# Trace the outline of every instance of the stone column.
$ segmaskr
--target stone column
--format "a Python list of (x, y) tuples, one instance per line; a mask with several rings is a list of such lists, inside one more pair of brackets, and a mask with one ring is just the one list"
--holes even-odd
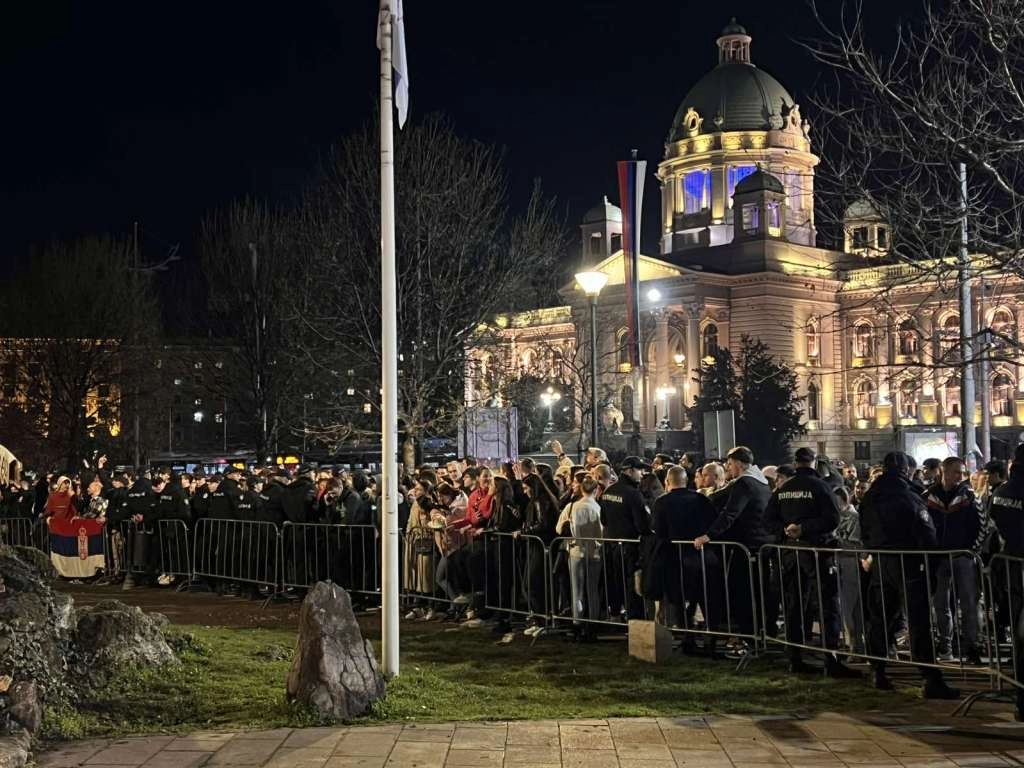
[(720, 309), (714, 313), (714, 318), (718, 331), (718, 343), (720, 348), (725, 348), (732, 349), (729, 327), (729, 313), (728, 309)]
[[(687, 316), (685, 378), (685, 382), (689, 382), (689, 396), (686, 403), (688, 407), (692, 407), (695, 399), (700, 393), (699, 377), (700, 373), (700, 337), (699, 320), (700, 304), (691, 304), (686, 307)], [(684, 393), (688, 390), (684, 385)]]

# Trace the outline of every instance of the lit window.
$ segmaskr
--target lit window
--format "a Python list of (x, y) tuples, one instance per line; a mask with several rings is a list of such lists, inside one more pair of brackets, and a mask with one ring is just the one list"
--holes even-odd
[(865, 379), (860, 382), (857, 386), (854, 395), (854, 414), (856, 419), (861, 420), (869, 420), (875, 418), (875, 409), (876, 401), (875, 388), (872, 382)]
[(812, 382), (808, 385), (807, 394), (807, 417), (809, 421), (817, 422), (820, 418), (820, 393), (816, 384)]
[(224, 417), (222, 413), (216, 413), (214, 417), (214, 419), (215, 423), (219, 424), (223, 423), (224, 419)]
[(820, 334), (816, 322), (812, 321), (806, 326), (806, 350), (808, 363), (812, 364), (817, 363), (820, 357)]
[(960, 379), (955, 376), (951, 376), (946, 382), (943, 387), (944, 413), (947, 418), (959, 418), (961, 414), (961, 396)]
[(737, 184), (744, 178), (754, 173), (758, 169), (753, 164), (746, 166), (729, 166), (727, 176), (727, 195), (730, 202), (729, 205), (732, 206), (732, 198)]
[(912, 356), (918, 354), (919, 344), (919, 337), (913, 320), (908, 319), (901, 322), (898, 329), (898, 354), (902, 356)]
[(852, 233), (852, 240), (853, 248), (862, 250), (868, 247), (868, 227), (856, 227)]
[(710, 169), (702, 169), (686, 173), (683, 178), (684, 212), (688, 214), (699, 212), (710, 207), (711, 181)]
[(767, 205), (767, 214), (768, 234), (776, 237), (781, 235), (781, 209), (779, 203), (770, 201)]
[(713, 323), (709, 323), (704, 329), (702, 335), (703, 349), (702, 357), (712, 357), (718, 352), (718, 331), (717, 326)]
[(747, 204), (742, 207), (742, 229), (748, 234), (754, 234), (758, 231), (759, 227), (760, 210), (757, 204)]
[(349, 396), (354, 396), (355, 392), (355, 388), (351, 387), (347, 387), (346, 394)]
[(991, 414), (994, 416), (1013, 416), (1013, 398), (1014, 386), (1012, 381), (1008, 375), (1001, 373), (994, 377), (992, 381), (991, 398)]
[(918, 415), (919, 388), (917, 380), (912, 379), (905, 379), (900, 385), (898, 391), (898, 412), (901, 419), (916, 419)]
[(856, 325), (854, 337), (854, 356), (860, 358), (870, 358), (873, 354), (873, 330), (871, 325), (865, 321)]
[(372, 413), (372, 404), (370, 403), (364, 403), (363, 408), (363, 413), (368, 414)]

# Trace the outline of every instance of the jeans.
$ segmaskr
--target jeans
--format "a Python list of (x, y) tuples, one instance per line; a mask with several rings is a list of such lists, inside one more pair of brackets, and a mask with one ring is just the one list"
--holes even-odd
[(951, 645), (953, 625), (951, 598), (954, 593), (960, 609), (961, 617), (961, 634), (964, 641), (971, 646), (976, 646), (978, 642), (979, 626), (979, 604), (980, 596), (977, 569), (973, 560), (965, 555), (940, 558), (934, 569), (936, 588), (933, 598), (933, 605), (936, 616), (940, 641), (947, 646)]
[(600, 616), (600, 585), (602, 562), (600, 558), (589, 558), (570, 554), (569, 561), (569, 569), (572, 597), (572, 617), (577, 622), (584, 617), (590, 620), (597, 620)]

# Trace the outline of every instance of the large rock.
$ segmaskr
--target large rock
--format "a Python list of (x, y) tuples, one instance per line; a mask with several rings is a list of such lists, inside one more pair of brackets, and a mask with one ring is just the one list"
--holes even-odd
[(0, 768), (21, 768), (27, 764), (31, 742), (28, 732), (23, 729), (19, 729), (6, 736), (0, 736)]
[(140, 609), (115, 600), (108, 600), (78, 611), (76, 641), (82, 662), (90, 667), (115, 671), (132, 667), (153, 667), (177, 663), (177, 659), (162, 633), (162, 628), (168, 623), (166, 617), (157, 613), (147, 614)]
[(326, 718), (345, 720), (355, 718), (368, 712), (373, 702), (385, 696), (385, 684), (376, 662), (372, 644), (363, 638), (352, 608), (350, 596), (344, 589), (329, 582), (319, 582), (309, 592), (300, 610), (297, 651), (287, 679), (287, 692), (290, 700), (310, 705)]
[(14, 684), (8, 691), (8, 711), (11, 718), (32, 733), (37, 733), (42, 723), (43, 708), (39, 690), (36, 682), (23, 680)]

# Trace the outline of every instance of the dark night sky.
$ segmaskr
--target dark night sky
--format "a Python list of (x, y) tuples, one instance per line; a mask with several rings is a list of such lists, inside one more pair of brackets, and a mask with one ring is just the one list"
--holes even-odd
[[(295, 0), (291, 2), (216, 0), (65, 2), (41, 0), (7, 9), (0, 38), (0, 80), (4, 118), (0, 123), (0, 258), (8, 267), (25, 259), (31, 243), (94, 232), (129, 233), (134, 219), (143, 222), (149, 258), (158, 256), (163, 243), (182, 243), (186, 257), (194, 256), (197, 225), (204, 212), (245, 194), (286, 202), (330, 143), (370, 118), (377, 90), (374, 0)], [(733, 0), (727, 4), (678, 0), (611, 0), (486, 3), (405, 0), (413, 117), (439, 110), (451, 115), (459, 132), (507, 147), (514, 205), (521, 205), (535, 176), (567, 208), (570, 227), (604, 193), (616, 199), (614, 162), (634, 147), (655, 167), (673, 114), (689, 87), (716, 62), (714, 38), (732, 14), (753, 34), (753, 61), (782, 80), (814, 121), (808, 98), (818, 74), (793, 38), (813, 33), (803, 0)], [(877, 32), (890, 36), (900, 9), (918, 4), (867, 0)], [(647, 185), (646, 249), (656, 236), (657, 184)]]

